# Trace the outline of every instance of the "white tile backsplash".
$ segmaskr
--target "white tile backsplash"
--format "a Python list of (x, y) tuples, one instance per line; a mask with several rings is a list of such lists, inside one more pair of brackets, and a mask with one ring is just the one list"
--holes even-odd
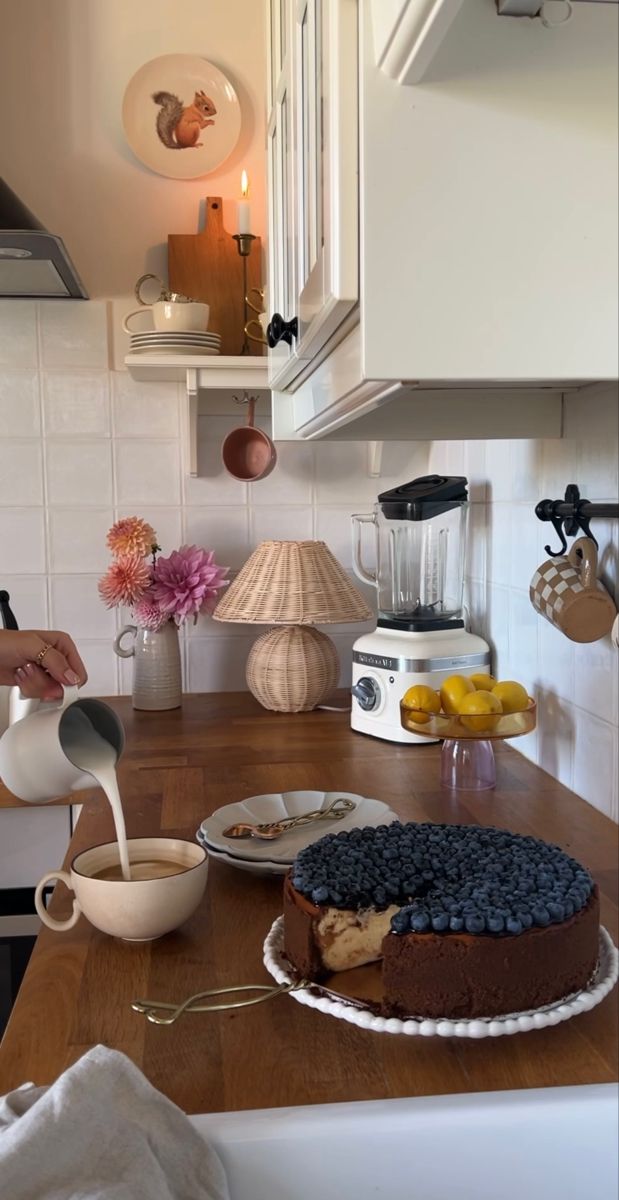
[(249, 516), (247, 508), (239, 506), (227, 508), (219, 507), (213, 510), (195, 509), (187, 509), (185, 516), (185, 534), (184, 539), (187, 544), (195, 544), (214, 551), (217, 564), (238, 570), (249, 557)]
[(0, 439), (0, 504), (9, 505), (39, 505), (43, 504), (42, 461), (41, 443), (37, 440), (24, 441), (11, 439)]
[(277, 507), (255, 507), (250, 512), (250, 522), (251, 526), (250, 541), (252, 549), (265, 540), (309, 540), (313, 538), (313, 510), (311, 506), (288, 506), (281, 505)]
[(573, 783), (574, 790), (591, 804), (607, 815), (617, 819), (617, 743), (616, 728), (604, 721), (589, 713), (581, 712), (575, 722), (575, 729)]
[(280, 443), (277, 449), (277, 464), (271, 474), (264, 479), (249, 485), (249, 506), (276, 505), (299, 505), (312, 503), (312, 496), (314, 461), (314, 445), (306, 443)]
[(220, 637), (192, 638), (187, 642), (187, 670), (186, 675), (189, 691), (233, 691), (246, 690), (246, 664), (248, 655), (254, 640), (263, 632), (260, 627), (256, 627), (249, 637), (242, 638), (227, 636)]
[(51, 603), (51, 621), (54, 628), (69, 631), (78, 643), (83, 639), (114, 638), (116, 626), (116, 616), (114, 610), (108, 610), (104, 605), (97, 591), (98, 577), (83, 575), (57, 575), (51, 577), (50, 587)]
[(97, 441), (56, 439), (47, 441), (46, 451), (48, 504), (53, 505), (95, 507), (113, 504), (112, 460), (110, 442), (103, 439)]
[(45, 431), (48, 436), (73, 437), (109, 437), (110, 431), (109, 375), (106, 371), (45, 371), (42, 376)]
[(36, 371), (0, 368), (0, 438), (31, 437), (38, 437), (40, 433), (39, 379)]
[(111, 509), (90, 509), (86, 519), (82, 508), (51, 508), (49, 514), (49, 537), (50, 571), (54, 574), (97, 572), (103, 573), (107, 569), (110, 559), (110, 554), (106, 547), (106, 535), (113, 521), (113, 513)]
[(39, 629), (43, 630), (49, 627), (47, 598), (47, 579), (45, 575), (12, 575), (2, 572), (2, 587), (8, 591), (12, 610), (21, 629)]
[(122, 505), (134, 506), (144, 504), (169, 506), (180, 504), (180, 469), (178, 440), (140, 440), (139, 445), (134, 439), (117, 439), (114, 446), (117, 502)]
[[(315, 528), (315, 539), (324, 541), (337, 559), (347, 569), (352, 567), (352, 557), (353, 535), (350, 509), (343, 507), (320, 506), (316, 509)], [(362, 551), (367, 569), (373, 569), (375, 565), (374, 526), (364, 526), (364, 531), (367, 530), (367, 539), (364, 538)]]
[(107, 302), (103, 300), (85, 301), (40, 301), (39, 306), (42, 365), (46, 368), (69, 367), (104, 369), (108, 368)]
[(36, 306), (34, 301), (22, 300), (0, 299), (0, 366), (31, 367), (38, 365)]
[[(111, 522), (121, 516), (140, 515), (154, 526), (165, 555), (185, 541), (215, 550), (217, 560), (237, 572), (257, 542), (270, 538), (325, 540), (345, 568), (351, 568), (351, 513), (370, 511), (379, 492), (429, 472), (466, 474), (471, 502), (466, 597), (472, 628), (490, 641), (497, 675), (522, 680), (538, 700), (538, 730), (513, 746), (617, 820), (618, 656), (608, 640), (583, 647), (572, 643), (534, 612), (527, 596), (532, 570), (545, 558), (544, 543), (557, 544), (552, 526), (538, 522), (533, 511), (538, 499), (562, 496), (568, 482), (576, 482), (590, 499), (617, 498), (617, 387), (599, 386), (564, 398), (565, 438), (545, 441), (406, 442), (384, 443), (380, 478), (368, 476), (368, 445), (355, 441), (278, 444), (278, 464), (269, 478), (249, 486), (228, 476), (221, 461), (221, 442), (240, 416), (202, 414), (198, 424), (198, 478), (190, 478), (182, 468), (182, 387), (174, 383), (135, 383), (125, 371), (108, 372), (107, 302), (0, 301), (0, 585), (9, 589), (20, 625), (67, 628), (77, 640), (90, 673), (89, 694), (131, 690), (132, 662), (113, 655), (113, 635), (130, 614), (106, 610), (97, 593), (98, 578), (110, 561), (104, 538)], [(246, 657), (261, 628), (219, 623), (207, 617), (181, 634), (185, 686), (192, 691), (244, 689)], [(604, 582), (619, 600), (619, 522), (595, 522)], [(351, 646), (365, 626), (329, 629), (342, 659), (341, 683), (350, 683)], [(364, 555), (372, 566), (374, 554), (370, 536)]]
[(169, 438), (178, 436), (179, 426), (179, 391), (177, 383), (150, 383), (135, 381), (126, 373), (116, 372), (112, 376), (112, 385), (114, 432), (116, 437), (134, 437), (144, 439), (159, 437)]

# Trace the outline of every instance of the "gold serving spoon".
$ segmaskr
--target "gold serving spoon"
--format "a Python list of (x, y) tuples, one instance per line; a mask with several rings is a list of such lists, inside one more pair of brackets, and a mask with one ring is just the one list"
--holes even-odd
[(223, 836), (229, 838), (255, 838), (263, 840), (274, 840), (295, 827), (323, 819), (340, 820), (348, 813), (354, 810), (356, 804), (349, 799), (337, 798), (327, 809), (315, 810), (296, 816), (275, 821), (255, 824), (240, 822), (232, 824), (223, 831)]
[[(183, 1002), (178, 1004), (152, 1000), (138, 1000), (133, 1002), (131, 1006), (133, 1010), (146, 1016), (149, 1022), (159, 1025), (171, 1025), (186, 1012), (213, 1012), (255, 1005), (275, 996), (289, 992), (298, 988), (307, 987), (305, 980), (299, 982), (276, 985), (242, 985), (206, 990), (189, 997)], [(196, 1002), (206, 997), (216, 996), (247, 991), (263, 993), (255, 998), (211, 1005), (203, 1005)]]

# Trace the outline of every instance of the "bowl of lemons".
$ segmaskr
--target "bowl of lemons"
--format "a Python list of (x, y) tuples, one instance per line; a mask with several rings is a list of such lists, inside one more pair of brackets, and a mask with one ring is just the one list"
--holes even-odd
[(422, 683), (414, 685), (407, 690), (400, 703), (401, 721), (403, 727), (410, 732), (425, 737), (443, 740), (441, 775), (443, 784), (450, 787), (479, 789), (496, 786), (496, 771), (491, 741), (512, 738), (533, 732), (536, 725), (536, 704), (522, 684), (513, 680), (496, 680), (491, 674), (468, 675), (456, 674), (446, 677), (438, 690)]

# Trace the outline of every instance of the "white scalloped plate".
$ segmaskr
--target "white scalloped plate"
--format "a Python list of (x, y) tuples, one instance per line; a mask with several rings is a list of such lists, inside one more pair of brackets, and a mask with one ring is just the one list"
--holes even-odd
[[(208, 842), (210, 848), (233, 858), (290, 865), (302, 849), (328, 834), (363, 826), (376, 826), (390, 823), (399, 817), (383, 802), (344, 791), (295, 790), (279, 793), (262, 794), (222, 807), (203, 821), (200, 827), (201, 836)], [(254, 839), (228, 839), (223, 837), (223, 829), (236, 822), (260, 823), (296, 816), (309, 811), (326, 808), (339, 797), (352, 800), (356, 807), (340, 820), (322, 820), (290, 830), (275, 841), (261, 841)]]
[[(336, 993), (317, 984), (291, 991), (290, 995), (298, 1002), (373, 1032), (427, 1036), (480, 1038), (501, 1036), (545, 1028), (560, 1023), (595, 1007), (605, 998), (617, 981), (619, 973), (619, 953), (606, 930), (600, 926), (600, 958), (594, 977), (588, 987), (569, 997), (538, 1009), (498, 1017), (469, 1019), (458, 1021), (440, 1018), (433, 1019), (413, 1017), (403, 1019), (379, 1017), (368, 1008), (349, 999), (338, 998)], [(293, 977), (283, 954), (283, 915), (274, 921), (264, 944), (264, 965), (278, 983), (293, 983)]]
[(210, 857), (222, 862), (239, 870), (252, 874), (261, 876), (276, 875), (283, 876), (290, 870), (290, 863), (278, 863), (271, 861), (263, 861), (257, 862), (228, 854), (212, 847), (203, 836), (201, 829), (196, 831), (196, 840), (207, 852)]

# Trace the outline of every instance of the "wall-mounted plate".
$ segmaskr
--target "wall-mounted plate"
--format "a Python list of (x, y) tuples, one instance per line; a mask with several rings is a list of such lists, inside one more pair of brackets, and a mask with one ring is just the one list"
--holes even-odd
[(235, 89), (223, 73), (211, 63), (197, 56), (171, 53), (149, 61), (138, 70), (128, 84), (123, 100), (122, 117), (125, 136), (136, 157), (154, 172), (175, 179), (195, 179), (214, 171), (232, 152), (239, 138), (241, 123), (240, 105)]

